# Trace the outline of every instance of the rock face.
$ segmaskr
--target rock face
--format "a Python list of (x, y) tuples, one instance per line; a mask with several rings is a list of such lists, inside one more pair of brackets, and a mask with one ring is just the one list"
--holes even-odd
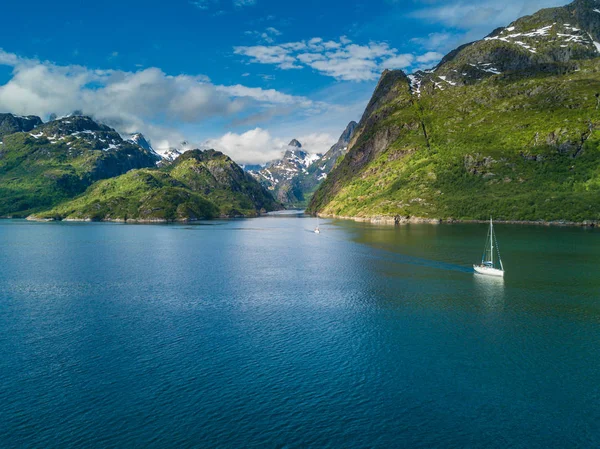
[(400, 223), (407, 217), (422, 217), (426, 219), (486, 219), (492, 213), (495, 218), (509, 220), (562, 220), (573, 221), (596, 220), (600, 218), (600, 61), (600, 4), (590, 0), (578, 0), (567, 6), (542, 10), (494, 31), (488, 37), (452, 51), (433, 69), (408, 75), (399, 70), (384, 72), (350, 142), (348, 153), (332, 171), (312, 198), (309, 212), (340, 216), (397, 218)]
[(5, 135), (12, 134), (18, 132), (27, 132), (42, 124), (42, 120), (36, 116), (18, 116), (8, 113), (0, 113), (0, 140)]
[(134, 170), (118, 177), (98, 182), (90, 187), (85, 194), (71, 201), (64, 203), (49, 211), (35, 214), (32, 218), (37, 219), (100, 220), (129, 221), (188, 221), (206, 218), (221, 217), (253, 216), (282, 208), (263, 187), (227, 156), (220, 152), (212, 150), (190, 150), (178, 157), (173, 163), (158, 169), (148, 169)]
[[(125, 142), (115, 130), (84, 116), (70, 116), (42, 124), (38, 118), (25, 118), (15, 121), (23, 131), (3, 135), (3, 142), (0, 146), (0, 216), (23, 216), (40, 209), (50, 207), (83, 192), (94, 181), (120, 175), (132, 169), (155, 166), (159, 158), (156, 154), (129, 142)], [(15, 123), (11, 117), (6, 117), (4, 123)]]
[(469, 85), (499, 74), (525, 74), (531, 71), (535, 73), (560, 74), (577, 68), (575, 61), (597, 58), (600, 50), (600, 14), (595, 11), (600, 5), (593, 0), (577, 0), (562, 8), (544, 9), (533, 15), (524, 17), (512, 23), (507, 27), (496, 29), (484, 39), (460, 47), (447, 55), (435, 69), (415, 73), (411, 77), (411, 90), (419, 94), (421, 90), (443, 90), (453, 86)]
[(155, 151), (150, 144), (143, 135), (144, 134), (138, 133), (133, 133), (135, 134), (131, 134), (127, 141), (139, 146), (144, 149), (151, 152), (155, 153)]
[(332, 170), (337, 162), (341, 158), (347, 153), (349, 143), (357, 126), (356, 122), (352, 121), (347, 126), (337, 142), (320, 158), (307, 168), (306, 172), (301, 174), (299, 178), (300, 189), (302, 192), (304, 199), (310, 198), (316, 189)]
[(277, 200), (288, 206), (302, 207), (336, 164), (337, 160), (347, 152), (349, 142), (358, 123), (352, 121), (348, 125), (335, 145), (324, 155), (318, 154), (312, 155), (302, 150), (302, 144), (294, 138), (288, 145), (289, 149), (282, 159), (271, 162), (266, 167), (248, 171), (264, 186), (274, 193)]
[(303, 201), (304, 197), (299, 182), (299, 178), (303, 173), (307, 173), (307, 169), (317, 160), (322, 156), (319, 154), (311, 154), (303, 150), (301, 144), (298, 140), (294, 139), (288, 144), (288, 148), (281, 159), (272, 162), (268, 164), (262, 169), (258, 171), (250, 171), (250, 174), (256, 179), (265, 187), (272, 192), (275, 198), (279, 201), (285, 204), (296, 204)]

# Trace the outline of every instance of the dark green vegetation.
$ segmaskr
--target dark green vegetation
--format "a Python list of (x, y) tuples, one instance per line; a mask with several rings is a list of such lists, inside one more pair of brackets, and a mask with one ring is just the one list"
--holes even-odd
[(48, 208), (81, 193), (95, 181), (119, 175), (132, 169), (154, 166), (160, 158), (154, 153), (143, 149), (136, 145), (123, 141), (117, 132), (106, 126), (99, 125), (87, 117), (68, 117), (44, 124), (36, 117), (19, 118), (3, 113), (0, 117), (0, 136), (2, 140), (0, 147), (0, 216), (24, 217), (33, 212)]
[(600, 220), (600, 43), (600, 14), (593, 11), (597, 7), (594, 1), (578, 0), (567, 7), (544, 10), (516, 21), (508, 28), (496, 30), (487, 39), (464, 46), (450, 53), (434, 70), (407, 76), (400, 71), (385, 71), (353, 137), (348, 153), (314, 195), (309, 211), (331, 215), (364, 217), (383, 216), (412, 216), (428, 218), (485, 219), (492, 213), (495, 218), (510, 220)]
[(84, 116), (70, 116), (43, 124), (38, 117), (20, 117), (0, 113), (0, 216), (28, 217), (43, 219), (114, 220), (162, 221), (189, 220), (222, 216), (254, 216), (260, 213), (280, 208), (271, 195), (229, 158), (220, 152), (195, 150), (184, 153), (173, 162), (157, 169), (157, 164), (161, 159), (146, 142), (145, 147), (130, 141), (124, 141), (115, 130)]
[(184, 221), (217, 217), (254, 216), (264, 212), (280, 208), (271, 195), (227, 156), (214, 150), (193, 150), (184, 153), (175, 160), (173, 164), (157, 169), (147, 169), (133, 170), (123, 175), (95, 183), (84, 194), (49, 211), (37, 214), (32, 218), (43, 219), (52, 219), (136, 221)]

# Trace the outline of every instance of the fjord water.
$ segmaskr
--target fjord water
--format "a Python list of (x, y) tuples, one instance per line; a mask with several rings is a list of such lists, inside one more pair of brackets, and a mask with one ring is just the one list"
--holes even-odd
[(281, 216), (235, 221), (216, 221), (193, 225), (148, 225), (0, 222), (0, 439), (2, 447), (72, 448), (77, 447), (458, 447), (504, 448), (599, 447), (600, 434), (600, 232), (587, 229), (497, 225), (496, 230), (507, 274), (504, 280), (473, 275), (471, 265), (481, 257), (487, 225), (412, 225), (396, 228), (341, 221), (321, 221), (322, 235), (313, 234), (314, 219)]

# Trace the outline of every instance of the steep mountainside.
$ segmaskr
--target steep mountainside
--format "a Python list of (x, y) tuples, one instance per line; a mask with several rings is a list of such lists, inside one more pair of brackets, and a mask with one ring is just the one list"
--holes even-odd
[(600, 220), (600, 32), (600, 1), (577, 0), (566, 7), (542, 10), (491, 33), (487, 38), (461, 47), (447, 55), (435, 69), (406, 76), (402, 71), (385, 71), (351, 141), (348, 154), (331, 173), (313, 197), (309, 211), (329, 215), (361, 217), (386, 217), (398, 221), (408, 216), (436, 219), (486, 219), (491, 214), (500, 220)]
[(273, 192), (274, 197), (279, 201), (285, 204), (292, 204), (300, 202), (304, 199), (299, 180), (299, 175), (306, 173), (311, 164), (320, 158), (321, 154), (310, 154), (303, 150), (301, 143), (294, 139), (288, 145), (288, 149), (284, 154), (282, 159), (276, 160), (268, 164), (262, 169), (258, 171), (249, 171), (250, 174), (269, 190)]
[(152, 152), (156, 153), (152, 146), (151, 145), (141, 133), (133, 133), (135, 134), (131, 134), (127, 141), (139, 146), (144, 149)]
[(0, 141), (4, 135), (12, 134), (18, 132), (27, 132), (42, 124), (42, 120), (36, 116), (18, 116), (8, 113), (0, 113)]
[(274, 201), (271, 195), (227, 156), (215, 150), (190, 150), (178, 157), (173, 163), (158, 169), (144, 169), (131, 171), (121, 176), (95, 183), (84, 194), (49, 211), (36, 214), (30, 218), (43, 219), (141, 221), (185, 221), (217, 217), (254, 216), (269, 211), (280, 209), (281, 205)]
[(302, 150), (302, 145), (294, 138), (289, 145), (290, 149), (285, 153), (282, 159), (271, 162), (264, 167), (258, 169), (250, 167), (246, 168), (259, 182), (272, 192), (277, 199), (288, 206), (297, 207), (304, 207), (314, 192), (335, 165), (339, 158), (347, 152), (348, 145), (358, 123), (351, 121), (340, 137), (337, 143), (332, 146), (325, 155), (308, 153)]
[(136, 145), (124, 141), (116, 131), (104, 125), (98, 124), (88, 117), (80, 116), (70, 116), (43, 124), (38, 117), (15, 117), (10, 114), (4, 114), (0, 120), (0, 128), (6, 130), (0, 149), (0, 216), (25, 216), (34, 211), (53, 206), (82, 192), (94, 181), (117, 176), (132, 169), (154, 166), (159, 159), (157, 155)]
[(353, 121), (349, 123), (337, 142), (321, 157), (312, 164), (298, 176), (299, 189), (302, 193), (302, 200), (308, 200), (321, 183), (332, 170), (339, 159), (346, 154), (351, 139), (357, 126), (356, 122)]

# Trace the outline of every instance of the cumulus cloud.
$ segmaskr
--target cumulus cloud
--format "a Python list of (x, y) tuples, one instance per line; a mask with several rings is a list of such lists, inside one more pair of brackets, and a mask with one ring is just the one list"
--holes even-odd
[(405, 69), (411, 66), (415, 60), (422, 56), (410, 54), (402, 54), (384, 42), (370, 42), (364, 45), (356, 44), (343, 35), (336, 41), (331, 40), (326, 41), (318, 37), (305, 41), (291, 42), (275, 45), (239, 46), (233, 48), (235, 53), (249, 58), (250, 63), (272, 64), (283, 70), (298, 69), (308, 67), (324, 75), (346, 81), (367, 81), (376, 79), (384, 69)]
[(337, 140), (331, 134), (327, 133), (309, 133), (311, 134), (302, 135), (297, 138), (301, 143), (304, 149), (309, 152), (314, 153), (318, 153), (323, 154), (328, 151), (331, 147)]
[(256, 128), (240, 134), (230, 132), (218, 138), (206, 141), (203, 146), (213, 148), (221, 151), (227, 154), (241, 164), (254, 163), (265, 163), (280, 158), (287, 149), (289, 141), (293, 138), (297, 138), (302, 144), (304, 150), (313, 153), (323, 153), (329, 149), (336, 140), (330, 134), (324, 133), (316, 133), (299, 136), (291, 136), (287, 138), (273, 137), (269, 131), (261, 128)]
[(254, 62), (266, 64), (273, 64), (284, 70), (293, 69), (299, 69), (303, 67), (296, 63), (296, 58), (291, 54), (293, 50), (282, 45), (272, 46), (267, 46), (261, 45), (259, 46), (239, 47), (235, 47), (234, 52), (251, 58), (251, 62)]
[(283, 114), (287, 111), (308, 115), (325, 111), (329, 107), (325, 103), (313, 101), (305, 97), (286, 94), (273, 89), (264, 89), (239, 85), (215, 85), (206, 76), (169, 75), (157, 68), (148, 68), (134, 72), (115, 70), (95, 70), (80, 66), (62, 66), (32, 59), (21, 58), (14, 54), (0, 50), (0, 64), (12, 67), (12, 78), (5, 84), (0, 86), (0, 109), (19, 114), (34, 114), (45, 118), (51, 113), (63, 115), (78, 109), (124, 132), (141, 131), (154, 141), (170, 140), (176, 142), (184, 138), (175, 128), (183, 124), (198, 124), (208, 119), (219, 118), (231, 121), (267, 112), (271, 114)]

